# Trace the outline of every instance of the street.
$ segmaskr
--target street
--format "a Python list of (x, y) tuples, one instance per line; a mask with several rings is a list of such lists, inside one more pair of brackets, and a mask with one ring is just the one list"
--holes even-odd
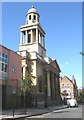
[(72, 108), (67, 108), (59, 110), (55, 110), (49, 113), (44, 114), (36, 116), (28, 117), (29, 118), (82, 118), (82, 106), (78, 106), (80, 107)]

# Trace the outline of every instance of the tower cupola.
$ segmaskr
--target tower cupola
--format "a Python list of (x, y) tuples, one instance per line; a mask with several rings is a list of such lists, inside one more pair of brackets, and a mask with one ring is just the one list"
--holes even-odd
[(29, 24), (27, 25), (35, 23), (39, 23), (39, 17), (40, 17), (37, 11), (34, 7), (33, 5), (32, 8), (28, 10), (27, 14), (26, 15), (26, 24)]

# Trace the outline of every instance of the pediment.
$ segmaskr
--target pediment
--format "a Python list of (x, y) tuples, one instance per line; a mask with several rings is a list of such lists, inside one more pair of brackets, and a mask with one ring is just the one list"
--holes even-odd
[(58, 64), (56, 60), (52, 60), (50, 63), (50, 65), (54, 67), (57, 71), (61, 72), (61, 71)]

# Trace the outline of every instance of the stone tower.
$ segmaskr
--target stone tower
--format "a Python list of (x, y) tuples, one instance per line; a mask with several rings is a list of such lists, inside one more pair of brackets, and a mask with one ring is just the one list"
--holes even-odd
[(40, 56), (44, 57), (46, 56), (45, 41), (45, 33), (40, 24), (40, 19), (39, 21), (40, 16), (34, 7), (33, 5), (31, 9), (30, 8), (26, 15), (26, 24), (21, 26), (20, 29), (20, 38), (19, 51), (26, 50), (29, 52), (37, 52)]
[(46, 107), (49, 104), (54, 103), (58, 104), (60, 101), (60, 88), (59, 83), (60, 69), (58, 64), (56, 60), (52, 60), (50, 57), (46, 56), (45, 41), (45, 33), (43, 29), (40, 24), (40, 16), (36, 9), (32, 6), (33, 7), (29, 9), (26, 15), (26, 23), (20, 27), (20, 37), (19, 52), (18, 52), (22, 57), (22, 77), (24, 78), (29, 67), (29, 63), (31, 65), (32, 73), (35, 78), (33, 81), (32, 90), (31, 88), (32, 99), (32, 103), (37, 105), (38, 103), (38, 106), (41, 105)]

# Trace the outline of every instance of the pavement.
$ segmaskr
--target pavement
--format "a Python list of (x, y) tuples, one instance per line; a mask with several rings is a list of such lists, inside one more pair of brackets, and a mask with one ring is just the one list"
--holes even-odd
[(15, 119), (13, 120), (17, 119), (22, 120), (27, 117), (39, 115), (51, 112), (54, 110), (58, 110), (67, 108), (67, 106), (65, 105), (60, 105), (62, 106), (57, 106), (45, 108), (28, 108), (26, 109), (26, 113), (25, 115), (25, 110), (23, 109), (14, 109), (14, 117), (13, 114), (13, 110), (12, 109), (8, 110), (4, 110), (2, 111), (2, 115), (0, 115), (0, 120), (10, 120)]

